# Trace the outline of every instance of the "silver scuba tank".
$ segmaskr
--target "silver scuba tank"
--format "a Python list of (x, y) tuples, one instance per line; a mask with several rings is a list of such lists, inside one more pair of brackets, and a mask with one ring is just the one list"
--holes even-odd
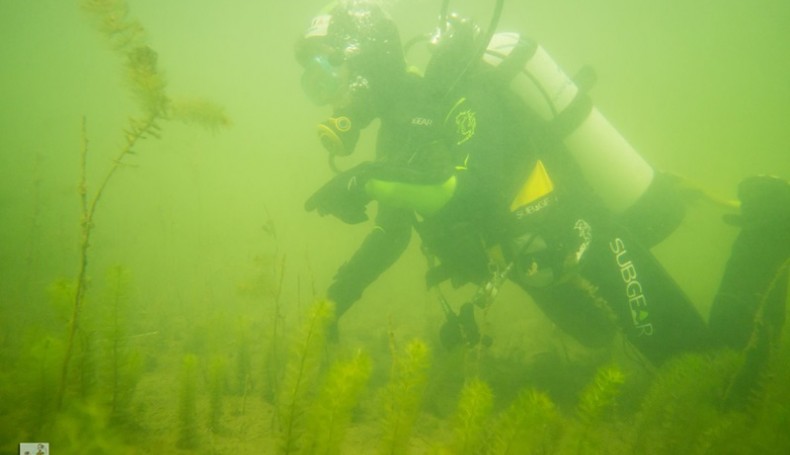
[(542, 47), (523, 38), (518, 33), (498, 33), (493, 35), (483, 58), (489, 64), (495, 67), (509, 67), (505, 70), (510, 72), (510, 88), (524, 100), (528, 106), (546, 121), (556, 125), (561, 123), (562, 140), (579, 166), (588, 182), (608, 208), (615, 213), (622, 213), (637, 202), (649, 187), (655, 176), (654, 170), (636, 151), (589, 100), (585, 93), (558, 65)]

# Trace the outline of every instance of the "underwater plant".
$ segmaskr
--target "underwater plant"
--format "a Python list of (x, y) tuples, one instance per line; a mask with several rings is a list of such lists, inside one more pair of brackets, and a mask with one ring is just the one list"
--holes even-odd
[(179, 414), (178, 442), (177, 444), (179, 448), (191, 449), (197, 447), (199, 443), (199, 425), (197, 417), (197, 365), (198, 361), (197, 356), (190, 354), (186, 354), (183, 359), (181, 373), (181, 386), (179, 396)]
[(390, 341), (390, 347), (393, 358), (389, 382), (385, 387), (383, 399), (384, 415), (381, 421), (381, 435), (378, 453), (392, 455), (407, 453), (412, 430), (419, 413), (427, 381), (427, 372), (430, 362), (430, 350), (424, 341), (416, 339), (410, 342), (406, 347), (403, 353), (397, 351), (394, 341)]
[(587, 424), (597, 421), (601, 418), (605, 411), (613, 407), (618, 396), (621, 387), (625, 381), (624, 375), (620, 368), (615, 365), (610, 365), (599, 368), (592, 382), (582, 394), (578, 406), (578, 413), (581, 420)]
[[(770, 453), (771, 449), (778, 453), (790, 453), (790, 435), (787, 431), (787, 425), (790, 420), (790, 387), (788, 380), (790, 373), (790, 330), (786, 324), (772, 352), (759, 384), (759, 393), (752, 396), (748, 409), (748, 426), (751, 430), (748, 441), (751, 446), (757, 447), (765, 453)], [(785, 318), (790, 318), (790, 296), (788, 296), (785, 306)]]
[(787, 299), (780, 293), (786, 293), (786, 286), (781, 285), (790, 271), (790, 259), (784, 262), (771, 281), (759, 304), (754, 318), (753, 329), (748, 343), (743, 352), (743, 364), (732, 379), (728, 387), (725, 398), (725, 407), (733, 409), (745, 409), (749, 404), (749, 400), (754, 398), (760, 391), (761, 382), (771, 358), (775, 356), (780, 343), (782, 325), (787, 321), (786, 314)]
[(142, 355), (130, 345), (130, 336), (127, 323), (129, 308), (129, 291), (131, 279), (131, 272), (123, 266), (117, 265), (110, 268), (106, 274), (107, 286), (104, 297), (106, 304), (105, 315), (97, 325), (110, 329), (104, 337), (104, 362), (110, 367), (105, 369), (109, 377), (103, 378), (109, 401), (110, 414), (113, 421), (117, 423), (128, 422), (131, 418), (131, 404), (135, 389), (142, 373)]
[(526, 389), (521, 391), (517, 397), (506, 410), (499, 414), (493, 424), (486, 449), (483, 453), (490, 455), (518, 455), (536, 453), (553, 453), (563, 421), (553, 401), (545, 394), (534, 389)]
[(469, 381), (462, 390), (454, 423), (454, 431), (455, 439), (452, 445), (451, 453), (459, 455), (475, 454), (480, 453), (485, 443), (486, 424), (490, 417), (493, 405), (493, 395), (489, 386), (481, 380), (476, 378)]
[[(743, 351), (725, 350), (718, 352), (688, 354), (672, 360), (660, 368), (645, 397), (637, 415), (633, 451), (640, 453), (735, 453), (739, 454), (786, 453), (790, 448), (790, 438), (787, 434), (787, 424), (790, 420), (790, 388), (787, 381), (790, 374), (787, 325), (780, 332), (777, 326), (766, 321), (766, 316), (776, 321), (785, 319), (788, 308), (788, 296), (777, 300), (779, 308), (766, 308), (766, 299), (762, 301), (755, 318), (755, 324), (749, 345)], [(785, 263), (778, 276), (789, 272)], [(768, 316), (768, 310), (777, 314)]]
[(625, 380), (625, 376), (620, 367), (614, 364), (599, 367), (594, 377), (581, 393), (576, 409), (576, 415), (569, 418), (563, 432), (563, 442), (566, 450), (572, 453), (589, 453), (593, 454), (617, 450), (613, 444), (622, 442), (612, 436), (610, 427), (616, 420), (614, 412)]
[(277, 402), (276, 422), (279, 432), (279, 453), (286, 455), (300, 452), (307, 429), (306, 415), (320, 371), (322, 354), (326, 341), (326, 329), (334, 314), (334, 304), (326, 300), (320, 300), (311, 307), (309, 314), (302, 327), (295, 336)]
[(230, 125), (222, 108), (210, 102), (197, 100), (175, 101), (167, 95), (165, 79), (159, 67), (158, 55), (149, 44), (142, 24), (129, 16), (129, 9), (125, 0), (82, 0), (81, 7), (94, 21), (96, 27), (109, 42), (114, 52), (125, 61), (126, 77), (129, 88), (141, 111), (139, 115), (130, 117), (124, 133), (124, 142), (93, 192), (89, 194), (87, 175), (87, 162), (89, 151), (87, 119), (82, 117), (82, 142), (80, 158), (80, 180), (78, 188), (81, 210), (78, 272), (68, 328), (65, 353), (60, 372), (60, 383), (57, 394), (56, 407), (61, 409), (69, 382), (72, 359), (74, 355), (88, 283), (89, 251), (95, 226), (94, 221), (100, 202), (110, 182), (142, 140), (149, 137), (160, 138), (162, 129), (161, 122), (167, 120), (179, 120), (200, 125), (213, 130)]
[(352, 418), (352, 412), (357, 405), (371, 374), (371, 361), (368, 355), (361, 351), (357, 351), (355, 355), (347, 361), (337, 361), (330, 368), (325, 383), (309, 411), (309, 429), (307, 433), (308, 442), (304, 446), (303, 453), (317, 455), (341, 455), (341, 447)]
[(281, 304), (283, 285), (285, 274), (286, 256), (282, 255), (279, 267), (275, 265), (274, 269), (272, 272), (273, 276), (277, 277), (277, 284), (274, 290), (273, 301), (273, 310), (271, 328), (271, 338), (264, 356), (264, 373), (262, 391), (264, 400), (272, 403), (276, 400), (276, 396), (279, 386), (282, 357), (280, 352), (281, 348), (279, 341), (279, 334), (282, 317)]
[(221, 422), (223, 417), (224, 409), (225, 382), (226, 370), (227, 368), (225, 358), (220, 356), (216, 356), (211, 360), (209, 375), (209, 429), (216, 434), (222, 430)]
[(671, 360), (659, 370), (657, 375), (643, 401), (636, 419), (634, 448), (636, 452), (661, 454), (680, 453), (691, 453), (691, 448), (698, 446), (706, 436), (710, 430), (721, 423), (721, 401), (727, 386), (728, 380), (737, 369), (739, 361), (737, 353), (731, 352), (723, 352), (716, 355), (689, 354)]

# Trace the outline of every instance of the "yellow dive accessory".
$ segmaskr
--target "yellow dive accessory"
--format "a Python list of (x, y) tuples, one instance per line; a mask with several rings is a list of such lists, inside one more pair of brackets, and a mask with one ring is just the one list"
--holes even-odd
[(352, 128), (352, 122), (350, 118), (346, 116), (338, 116), (336, 117), (331, 117), (317, 126), (317, 132), (322, 145), (329, 151), (330, 155), (337, 156), (347, 156), (351, 154), (354, 149), (359, 136), (359, 130)]
[(515, 213), (516, 217), (520, 218), (531, 213), (535, 213), (549, 203), (548, 197), (554, 190), (554, 185), (548, 174), (542, 161), (538, 160), (524, 184), (512, 202), (510, 208), (511, 212)]

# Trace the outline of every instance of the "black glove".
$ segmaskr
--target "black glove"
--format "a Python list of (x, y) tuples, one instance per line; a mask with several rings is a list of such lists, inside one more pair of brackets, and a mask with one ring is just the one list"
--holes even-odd
[(366, 206), (370, 199), (365, 192), (364, 187), (366, 176), (370, 163), (364, 163), (338, 175), (325, 184), (306, 201), (304, 208), (308, 211), (316, 210), (320, 216), (332, 215), (349, 224), (356, 224), (367, 221)]

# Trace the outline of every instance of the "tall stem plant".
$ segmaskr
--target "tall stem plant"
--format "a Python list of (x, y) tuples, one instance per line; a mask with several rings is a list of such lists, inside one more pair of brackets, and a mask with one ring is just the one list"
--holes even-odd
[(66, 348), (60, 374), (60, 382), (56, 403), (58, 410), (62, 407), (69, 380), (69, 374), (75, 349), (75, 340), (79, 331), (81, 315), (84, 306), (88, 280), (89, 253), (94, 226), (94, 221), (100, 202), (109, 184), (142, 139), (149, 137), (160, 138), (160, 121), (174, 119), (194, 123), (213, 130), (230, 124), (222, 108), (203, 100), (174, 101), (165, 94), (166, 83), (158, 65), (158, 55), (148, 44), (141, 22), (129, 17), (128, 5), (125, 0), (83, 0), (82, 8), (94, 21), (97, 28), (110, 43), (115, 53), (125, 59), (127, 79), (132, 92), (142, 111), (142, 115), (130, 118), (125, 132), (125, 141), (92, 195), (88, 191), (87, 163), (89, 147), (86, 118), (82, 119), (82, 145), (81, 149), (79, 194), (81, 203), (81, 212), (78, 272), (67, 336)]

